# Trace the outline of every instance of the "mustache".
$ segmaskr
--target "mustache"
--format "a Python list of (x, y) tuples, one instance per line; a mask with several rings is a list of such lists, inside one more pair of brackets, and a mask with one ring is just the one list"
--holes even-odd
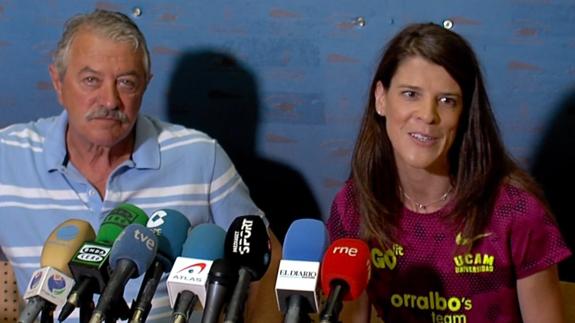
[(118, 109), (108, 109), (103, 107), (99, 107), (89, 111), (84, 117), (89, 121), (93, 119), (100, 118), (109, 118), (118, 121), (122, 123), (129, 123), (129, 118), (125, 113)]

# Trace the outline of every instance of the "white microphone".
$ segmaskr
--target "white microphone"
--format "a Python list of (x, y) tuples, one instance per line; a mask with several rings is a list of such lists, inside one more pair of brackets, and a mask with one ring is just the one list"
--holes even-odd
[(313, 219), (300, 219), (293, 222), (287, 232), (284, 241), (283, 256), (280, 262), (275, 287), (276, 297), (279, 309), (284, 315), (284, 322), (310, 322), (308, 314), (320, 312), (320, 291), (319, 284), (320, 262), (328, 245), (328, 238), (325, 224), (321, 221)]
[(213, 261), (223, 257), (224, 253), (225, 230), (215, 224), (205, 223), (193, 228), (190, 232), (182, 247), (182, 255), (176, 259), (168, 277), (167, 282), (168, 295), (172, 309), (172, 322), (186, 322), (196, 303), (199, 301), (203, 307), (205, 306), (208, 277)]
[(69, 219), (61, 224), (53, 230), (47, 239), (43, 248), (40, 262), (42, 267), (34, 272), (25, 292), (23, 297), (28, 301), (20, 316), (18, 322), (23, 323), (30, 323), (34, 321), (39, 313), (43, 311), (42, 315), (48, 315), (51, 319), (54, 309), (58, 306), (62, 306), (66, 303), (68, 295), (75, 283), (71, 276), (68, 266), (69, 261), (80, 247), (87, 240), (95, 239), (95, 232), (89, 223), (85, 221), (76, 219)]

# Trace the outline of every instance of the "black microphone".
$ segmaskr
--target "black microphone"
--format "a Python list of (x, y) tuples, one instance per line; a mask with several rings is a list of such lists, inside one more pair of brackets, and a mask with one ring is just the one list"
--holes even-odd
[(146, 226), (154, 232), (158, 237), (158, 252), (154, 261), (144, 276), (139, 292), (136, 299), (132, 304), (132, 313), (130, 323), (136, 323), (145, 322), (148, 315), (151, 309), (151, 301), (163, 274), (170, 271), (176, 258), (182, 253), (182, 245), (186, 239), (189, 230), (191, 226), (190, 222), (183, 214), (178, 211), (170, 209), (160, 209), (153, 212), (148, 221)]
[(124, 288), (129, 279), (138, 277), (144, 273), (149, 267), (156, 256), (158, 243), (156, 235), (148, 228), (140, 224), (129, 224), (118, 237), (114, 243), (110, 251), (109, 263), (112, 271), (108, 282), (100, 297), (89, 322), (92, 323), (101, 323), (103, 320), (116, 319), (115, 317), (107, 317), (112, 306), (112, 303), (118, 300), (123, 300), (123, 294)]
[[(58, 321), (63, 321), (73, 312), (76, 307), (80, 306), (80, 322), (86, 322), (90, 318), (94, 307), (93, 298), (94, 293), (101, 293), (105, 287), (109, 278), (108, 267), (109, 252), (114, 241), (127, 225), (134, 223), (145, 224), (148, 220), (148, 216), (139, 208), (134, 205), (125, 203), (119, 206), (110, 211), (103, 221), (94, 241), (90, 241), (83, 244), (78, 250), (68, 265), (76, 283), (68, 296), (67, 301), (64, 305), (58, 317)], [(129, 306), (124, 302), (121, 304), (116, 304), (116, 308), (127, 320), (129, 312)]]
[(204, 308), (202, 319), (202, 323), (215, 323), (219, 322), (220, 314), (224, 306), (229, 300), (234, 287), (238, 280), (238, 267), (225, 258), (221, 258), (214, 261), (208, 275), (208, 279), (206, 297), (206, 302)]
[(244, 215), (236, 218), (231, 224), (227, 232), (226, 237), (224, 250), (225, 254), (225, 258), (238, 267), (238, 281), (235, 286), (226, 312), (224, 322), (229, 323), (242, 322), (244, 306), (248, 294), (249, 284), (253, 281), (257, 281), (264, 275), (269, 265), (271, 258), (271, 242), (264, 222), (260, 216), (254, 215)]

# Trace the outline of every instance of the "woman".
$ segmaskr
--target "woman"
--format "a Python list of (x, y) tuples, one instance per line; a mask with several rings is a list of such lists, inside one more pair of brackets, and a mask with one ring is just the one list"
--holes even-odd
[(461, 36), (434, 24), (414, 24), (406, 27), (389, 42), (372, 81), (370, 95), (353, 155), (351, 176), (334, 200), (328, 226), (332, 240), (344, 237), (359, 237), (369, 242), (372, 258), (372, 277), (355, 316), (357, 322), (367, 322), (370, 302), (386, 322), (563, 322), (562, 307), (556, 264), (571, 254), (566, 246), (537, 186), (529, 175), (514, 162), (503, 146), (484, 86), (479, 64), (471, 47)]

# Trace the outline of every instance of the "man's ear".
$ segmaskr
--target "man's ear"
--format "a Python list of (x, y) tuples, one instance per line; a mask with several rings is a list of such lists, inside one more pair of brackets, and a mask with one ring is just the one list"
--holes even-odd
[(144, 91), (146, 90), (152, 79), (154, 75), (151, 72), (147, 77), (145, 86)]
[(373, 96), (374, 94), (375, 100), (375, 105), (377, 114), (381, 116), (385, 116), (385, 112), (386, 104), (385, 105), (386, 97), (386, 90), (383, 85), (381, 81), (377, 81), (375, 89)]
[(50, 64), (49, 67), (49, 72), (51, 79), (52, 85), (57, 95), (59, 103), (63, 106), (62, 91), (62, 80), (57, 69), (54, 64)]

